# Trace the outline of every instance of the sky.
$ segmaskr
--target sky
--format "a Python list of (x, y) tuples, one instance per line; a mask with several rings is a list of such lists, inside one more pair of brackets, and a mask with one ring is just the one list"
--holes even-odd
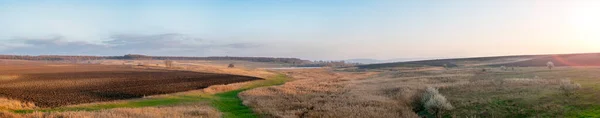
[(600, 52), (600, 21), (600, 1), (592, 0), (83, 0), (0, 0), (0, 54), (35, 55), (112, 55), (139, 54), (169, 56), (251, 56), (274, 57), (293, 57), (315, 60), (337, 60), (359, 58), (386, 59), (403, 58), (443, 58), (511, 55)]

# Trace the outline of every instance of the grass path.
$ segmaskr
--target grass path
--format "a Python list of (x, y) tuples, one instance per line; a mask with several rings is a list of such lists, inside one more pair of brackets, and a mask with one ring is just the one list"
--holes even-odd
[(13, 112), (18, 113), (48, 112), (82, 111), (95, 111), (107, 109), (120, 108), (132, 108), (147, 107), (162, 106), (180, 104), (198, 102), (209, 102), (211, 106), (223, 113), (223, 117), (228, 118), (251, 118), (258, 117), (250, 108), (242, 104), (242, 101), (237, 95), (243, 91), (255, 88), (262, 87), (284, 84), (288, 79), (288, 77), (284, 75), (280, 74), (269, 78), (253, 82), (246, 86), (236, 90), (214, 94), (185, 95), (178, 96), (174, 96), (162, 98), (152, 98), (125, 102), (102, 104), (92, 105), (88, 106), (68, 107), (62, 107), (47, 109), (23, 110), (13, 110)]
[(231, 91), (222, 93), (215, 94), (213, 99), (211, 101), (211, 105), (218, 110), (223, 113), (223, 117), (228, 118), (254, 118), (258, 117), (250, 108), (242, 104), (242, 100), (238, 97), (238, 94), (246, 90), (247, 90), (255, 88), (268, 86), (279, 85), (284, 84), (287, 80), (288, 82), (288, 77), (281, 74), (267, 80), (265, 80), (253, 83), (248, 86), (241, 89)]

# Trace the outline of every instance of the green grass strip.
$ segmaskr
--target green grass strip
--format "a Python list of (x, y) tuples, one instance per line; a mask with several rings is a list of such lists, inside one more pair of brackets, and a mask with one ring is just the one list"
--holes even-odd
[(268, 80), (266, 80), (259, 82), (254, 83), (242, 89), (235, 90), (222, 93), (214, 94), (215, 98), (211, 100), (211, 105), (218, 110), (223, 113), (223, 117), (228, 118), (255, 118), (259, 117), (252, 111), (252, 109), (242, 104), (243, 101), (238, 97), (238, 94), (246, 90), (247, 90), (260, 87), (278, 85), (284, 84), (288, 79), (285, 75), (279, 75), (275, 77)]
[(244, 90), (237, 90), (233, 91), (216, 94), (217, 97), (211, 101), (211, 105), (223, 113), (223, 117), (228, 118), (254, 118), (258, 117), (250, 108), (242, 104), (242, 100), (237, 96), (239, 93), (243, 91)]
[(116, 103), (100, 104), (87, 106), (69, 107), (62, 107), (47, 109), (25, 110), (13, 110), (13, 112), (18, 113), (48, 112), (82, 111), (95, 111), (107, 109), (120, 108), (134, 108), (147, 107), (160, 106), (180, 104), (194, 102), (210, 102), (212, 106), (218, 110), (223, 113), (223, 117), (228, 118), (254, 118), (258, 116), (248, 107), (242, 104), (242, 100), (238, 96), (238, 94), (246, 90), (252, 89), (254, 88), (284, 84), (288, 79), (288, 77), (282, 74), (277, 75), (268, 79), (254, 82), (240, 89), (235, 90), (216, 94), (212, 95), (188, 95), (176, 96), (164, 98), (153, 98), (138, 100), (128, 101), (130, 102)]

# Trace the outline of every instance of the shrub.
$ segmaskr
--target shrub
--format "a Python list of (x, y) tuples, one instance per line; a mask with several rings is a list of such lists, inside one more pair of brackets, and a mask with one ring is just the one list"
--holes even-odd
[(555, 67), (554, 63), (550, 61), (548, 63), (547, 61), (547, 66), (550, 70)]
[(444, 111), (451, 110), (453, 109), (453, 106), (446, 100), (445, 96), (441, 95), (437, 89), (432, 87), (428, 87), (422, 97), (421, 101), (423, 108), (434, 115), (435, 115), (440, 118)]
[(573, 82), (569, 79), (563, 79), (562, 81), (561, 79), (559, 90), (561, 90), (566, 97), (571, 96), (574, 92), (575, 91), (581, 88), (581, 85), (578, 83)]

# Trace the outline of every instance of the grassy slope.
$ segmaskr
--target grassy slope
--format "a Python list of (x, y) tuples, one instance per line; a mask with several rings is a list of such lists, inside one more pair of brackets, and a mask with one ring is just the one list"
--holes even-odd
[(582, 89), (578, 90), (573, 97), (566, 98), (562, 99), (565, 101), (559, 101), (565, 103), (564, 109), (567, 117), (600, 117), (600, 99), (597, 97), (600, 96), (600, 81), (597, 79), (600, 79), (600, 69), (596, 68), (592, 69), (576, 69), (568, 71), (557, 73), (552, 72), (544, 73), (550, 76), (559, 76), (568, 77), (578, 83), (582, 84)]
[(558, 116), (569, 117), (600, 117), (600, 99), (597, 98), (600, 96), (600, 81), (597, 80), (600, 75), (600, 69), (596, 68), (571, 68), (560, 70), (546, 70), (540, 69), (540, 71), (519, 72), (515, 73), (511, 72), (492, 74), (473, 77), (476, 79), (492, 80), (510, 78), (531, 78), (535, 76), (548, 79), (553, 78), (559, 79), (568, 78), (582, 85), (582, 89), (576, 91), (574, 95), (568, 97), (556, 90), (551, 88), (517, 88), (513, 87), (507, 88), (499, 88), (489, 91), (477, 91), (476, 88), (470, 88), (475, 90), (468, 92), (455, 93), (458, 91), (445, 91), (450, 100), (455, 102), (454, 104), (456, 108), (450, 113), (460, 116), (477, 115), (487, 114), (492, 116), (509, 117), (513, 116), (520, 117), (554, 117)]
[(265, 80), (256, 81), (247, 86), (240, 89), (211, 95), (210, 94), (188, 95), (176, 96), (164, 98), (152, 98), (119, 103), (113, 103), (92, 105), (88, 106), (74, 107), (61, 107), (48, 109), (26, 110), (15, 110), (12, 112), (19, 113), (30, 113), (38, 111), (39, 112), (52, 112), (75, 111), (93, 111), (106, 109), (119, 108), (131, 108), (146, 107), (161, 106), (179, 104), (187, 103), (192, 102), (210, 102), (213, 107), (220, 111), (224, 113), (224, 117), (229, 118), (236, 118), (241, 117), (245, 118), (252, 117), (257, 117), (249, 107), (243, 105), (241, 99), (237, 96), (240, 92), (251, 89), (266, 86), (279, 85), (284, 83), (288, 80), (287, 76), (283, 75), (278, 75)]

